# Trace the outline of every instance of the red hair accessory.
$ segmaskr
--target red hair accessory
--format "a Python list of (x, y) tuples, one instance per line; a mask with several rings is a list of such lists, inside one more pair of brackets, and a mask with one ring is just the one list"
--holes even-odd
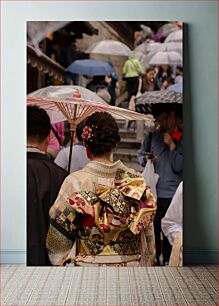
[(91, 140), (92, 136), (93, 136), (92, 132), (92, 128), (88, 126), (85, 126), (83, 130), (82, 137), (85, 141), (87, 141)]

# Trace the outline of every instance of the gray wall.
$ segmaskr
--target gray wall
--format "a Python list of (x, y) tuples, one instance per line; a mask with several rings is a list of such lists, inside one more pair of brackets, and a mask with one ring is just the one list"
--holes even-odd
[(1, 110), (2, 138), (1, 155), (2, 159), (1, 228), (1, 262), (6, 263), (25, 263), (26, 227), (26, 219), (25, 200), (26, 188), (25, 175), (26, 171), (25, 150), (25, 125), (26, 59), (26, 21), (31, 20), (82, 20), (179, 20), (185, 22), (185, 64), (185, 101), (184, 124), (185, 128), (184, 149), (184, 242), (185, 264), (206, 263), (217, 263), (218, 236), (218, 164), (217, 160), (218, 138), (217, 120), (218, 116), (218, 8), (217, 1), (150, 1), (99, 2), (35, 2), (14, 2), (4, 1), (2, 5), (2, 46), (2, 105)]

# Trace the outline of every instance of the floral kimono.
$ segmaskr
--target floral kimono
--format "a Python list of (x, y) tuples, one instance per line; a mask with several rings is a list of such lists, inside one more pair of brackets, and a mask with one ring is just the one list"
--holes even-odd
[(82, 170), (72, 173), (65, 179), (58, 196), (54, 204), (50, 210), (50, 225), (46, 241), (48, 253), (50, 260), (53, 265), (61, 265), (72, 264), (78, 266), (94, 266), (107, 265), (130, 266), (146, 266), (151, 265), (151, 260), (154, 254), (154, 242), (153, 219), (156, 209), (156, 202), (151, 190), (142, 177), (136, 174), (133, 170), (128, 168), (120, 161), (110, 164), (101, 163), (96, 161), (90, 161)]

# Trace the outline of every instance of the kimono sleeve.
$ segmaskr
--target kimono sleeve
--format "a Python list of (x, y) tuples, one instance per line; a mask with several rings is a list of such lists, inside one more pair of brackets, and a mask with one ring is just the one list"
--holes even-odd
[(72, 248), (76, 238), (76, 232), (79, 218), (78, 213), (73, 206), (71, 206), (69, 202), (69, 198), (71, 194), (79, 189), (79, 184), (76, 179), (69, 175), (64, 182), (61, 188), (58, 196), (54, 204), (50, 209), (49, 214), (49, 229), (47, 234), (46, 243), (49, 258), (52, 265), (64, 265), (69, 253)]

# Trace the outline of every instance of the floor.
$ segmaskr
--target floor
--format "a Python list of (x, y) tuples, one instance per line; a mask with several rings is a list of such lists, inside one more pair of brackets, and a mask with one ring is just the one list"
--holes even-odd
[(218, 305), (218, 266), (199, 266), (178, 268), (166, 267), (137, 268), (115, 267), (88, 268), (74, 267), (27, 267), (23, 265), (2, 265), (0, 269), (1, 279), (1, 300), (0, 305), (40, 305), (44, 306), (49, 305), (70, 305), (75, 306), (94, 305), (113, 306), (120, 305), (125, 306), (156, 305)]

